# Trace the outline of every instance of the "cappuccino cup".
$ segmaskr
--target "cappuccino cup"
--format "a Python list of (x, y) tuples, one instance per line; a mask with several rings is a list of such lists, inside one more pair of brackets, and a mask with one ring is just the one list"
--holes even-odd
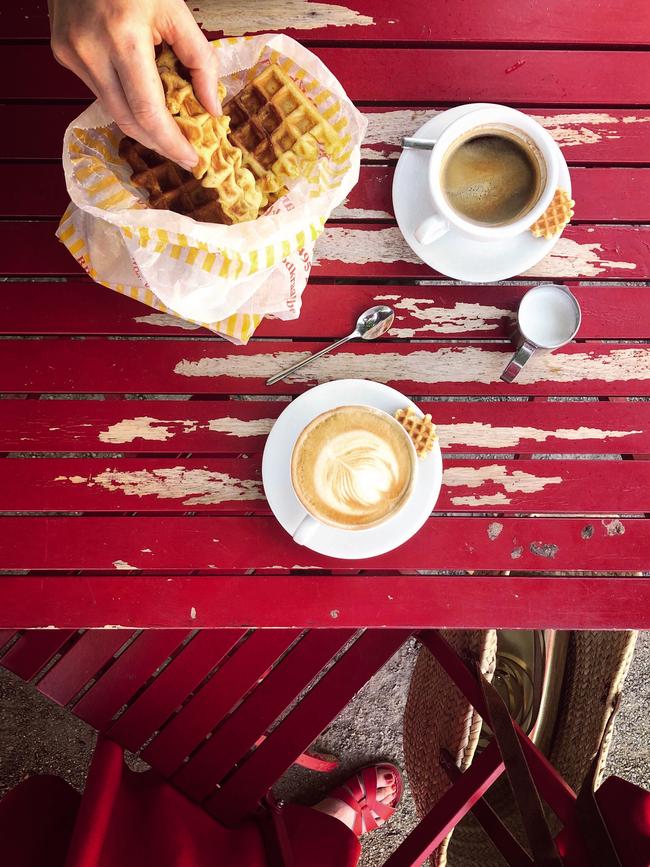
[(323, 525), (353, 532), (378, 526), (395, 516), (408, 502), (414, 490), (418, 468), (417, 455), (409, 435), (399, 422), (386, 412), (369, 406), (351, 405), (333, 408), (316, 417), (298, 436), (291, 456), (291, 482), (295, 493), (306, 514), (293, 534), (294, 541), (305, 545), (317, 529)]
[(430, 155), (427, 178), (432, 204), (432, 213), (416, 228), (415, 237), (422, 245), (431, 243), (453, 229), (470, 239), (488, 241), (512, 238), (526, 231), (547, 209), (557, 188), (561, 156), (556, 144), (546, 130), (534, 120), (519, 111), (505, 106), (495, 105), (470, 111), (447, 126), (436, 141)]

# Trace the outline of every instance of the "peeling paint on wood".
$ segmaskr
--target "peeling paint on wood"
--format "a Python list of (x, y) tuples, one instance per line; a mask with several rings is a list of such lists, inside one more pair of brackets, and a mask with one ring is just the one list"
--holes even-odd
[[(475, 303), (456, 302), (453, 308), (437, 307), (427, 300), (389, 295), (379, 295), (376, 301), (392, 301), (397, 314), (396, 323), (405, 317), (398, 314), (403, 311), (423, 323), (416, 328), (408, 328), (395, 325), (390, 330), (390, 337), (411, 338), (430, 331), (438, 333), (455, 333), (463, 329), (488, 331), (500, 328), (502, 320), (514, 318), (513, 310)], [(396, 297), (401, 299), (395, 302)]]
[(581, 534), (582, 539), (587, 540), (591, 539), (594, 533), (594, 529), (593, 525), (589, 524), (582, 529)]
[(610, 269), (636, 270), (637, 266), (635, 262), (630, 262), (602, 259), (598, 255), (603, 249), (602, 245), (597, 243), (589, 244), (581, 244), (571, 239), (563, 237), (557, 243), (551, 252), (537, 265), (525, 272), (524, 276), (535, 277), (542, 276), (546, 278), (556, 276), (560, 277), (569, 274), (584, 277), (596, 277)]
[(544, 558), (551, 559), (555, 557), (559, 549), (557, 545), (549, 543), (534, 542), (529, 545), (530, 552), (535, 555)]
[(266, 418), (246, 420), (228, 417), (212, 419), (204, 423), (200, 423), (196, 420), (175, 420), (157, 419), (147, 416), (140, 416), (129, 419), (125, 419), (112, 425), (105, 431), (99, 432), (99, 438), (102, 442), (116, 444), (131, 443), (137, 438), (149, 441), (166, 441), (177, 435), (190, 434), (201, 428), (231, 436), (242, 437), (263, 436), (269, 433), (275, 420)]
[(493, 522), (488, 525), (487, 532), (488, 537), (490, 541), (494, 541), (501, 533), (503, 529), (503, 524), (497, 522)]
[(605, 529), (607, 536), (614, 536), (621, 535), (625, 533), (625, 528), (622, 522), (618, 519), (613, 519), (611, 520), (602, 520), (601, 524), (602, 523)]
[(152, 496), (162, 499), (181, 499), (184, 505), (209, 505), (227, 501), (264, 500), (261, 482), (249, 479), (237, 479), (223, 473), (200, 469), (186, 470), (183, 466), (178, 467), (131, 471), (106, 470), (89, 478), (59, 476), (54, 481), (75, 480), (87, 483), (88, 487), (99, 486), (109, 491), (119, 491), (128, 496)]
[(113, 565), (116, 569), (121, 570), (134, 570), (138, 568), (138, 567), (133, 566), (122, 560), (113, 560)]
[[(509, 474), (507, 466), (494, 464), (477, 467), (458, 466), (445, 469), (443, 473), (443, 484), (447, 487), (458, 487), (475, 488), (494, 485), (502, 486), (507, 493), (535, 493), (541, 491), (548, 485), (562, 483), (562, 478), (558, 476), (550, 477), (543, 477), (517, 470)], [(451, 497), (451, 502), (456, 505), (475, 505), (460, 497)], [(507, 504), (512, 501), (501, 494), (500, 503)]]
[(619, 438), (643, 433), (637, 430), (622, 431), (616, 430), (603, 430), (595, 428), (581, 427), (573, 429), (561, 428), (554, 430), (546, 430), (530, 427), (494, 427), (489, 423), (474, 422), (442, 425), (436, 426), (441, 448), (447, 448), (460, 445), (483, 448), (507, 448), (515, 447), (523, 441), (532, 439), (537, 442), (543, 442), (550, 438), (577, 441), (592, 439), (602, 440)]
[[(417, 350), (403, 354), (384, 352), (356, 354), (343, 352), (318, 359), (304, 369), (292, 374), (292, 381), (305, 383), (350, 378), (367, 378), (386, 383), (403, 380), (419, 383), (499, 383), (501, 373), (507, 359), (505, 353), (474, 347), (453, 346), (434, 350)], [(518, 376), (518, 384), (530, 384), (544, 382), (568, 383), (595, 380), (610, 382), (650, 379), (650, 352), (644, 347), (612, 350), (606, 353), (580, 352), (562, 355), (538, 352)], [(221, 358), (204, 357), (198, 360), (183, 359), (174, 366), (174, 373), (184, 377), (267, 378), (280, 369), (308, 358), (309, 352), (276, 352), (251, 355), (227, 355)]]
[(231, 36), (238, 36), (259, 31), (270, 31), (294, 29), (308, 30), (326, 27), (369, 26), (374, 24), (374, 19), (342, 5), (317, 2), (313, 0), (267, 0), (262, 4), (254, 0), (196, 0), (196, 4), (193, 8), (193, 14), (197, 22), (205, 30), (215, 32), (223, 32)]
[(195, 607), (193, 605), (190, 609), (190, 618), (191, 620), (195, 620), (197, 616), (197, 612)]
[(511, 554), (511, 558), (514, 559), (518, 559), (522, 556), (523, 552), (523, 547), (521, 546), (517, 546), (512, 550)]
[(202, 327), (196, 323), (192, 323), (172, 315), (164, 313), (151, 313), (151, 314), (135, 317), (134, 321), (139, 323), (162, 327), (171, 327), (180, 328), (186, 330), (197, 330)]

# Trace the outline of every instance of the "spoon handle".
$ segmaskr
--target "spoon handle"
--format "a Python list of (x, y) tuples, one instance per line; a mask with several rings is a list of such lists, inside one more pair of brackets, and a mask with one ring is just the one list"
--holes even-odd
[(408, 148), (430, 150), (434, 147), (436, 143), (435, 140), (429, 140), (412, 137), (403, 137), (402, 142), (402, 148)]
[(359, 336), (358, 332), (355, 331), (350, 334), (293, 365), (274, 375), (267, 380), (266, 384), (270, 386), (275, 384), (313, 361), (330, 352), (336, 349), (350, 340)]

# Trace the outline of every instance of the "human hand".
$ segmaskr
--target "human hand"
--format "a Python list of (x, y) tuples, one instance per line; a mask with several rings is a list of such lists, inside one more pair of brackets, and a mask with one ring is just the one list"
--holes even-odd
[(166, 107), (163, 88), (156, 66), (154, 46), (164, 41), (170, 45), (179, 59), (189, 69), (197, 97), (210, 114), (218, 114), (220, 110), (217, 94), (217, 63), (216, 52), (201, 32), (184, 0), (48, 0), (51, 25), (51, 45), (56, 60), (80, 77), (102, 102), (123, 132), (190, 170), (198, 162), (198, 156), (181, 132)]

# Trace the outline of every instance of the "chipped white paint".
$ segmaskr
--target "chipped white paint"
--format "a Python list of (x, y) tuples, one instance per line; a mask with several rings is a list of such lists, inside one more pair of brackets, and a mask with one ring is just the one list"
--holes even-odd
[(477, 488), (489, 483), (502, 486), (508, 493), (535, 493), (544, 489), (547, 485), (562, 484), (562, 478), (558, 476), (549, 477), (537, 476), (533, 474), (518, 470), (509, 473), (507, 466), (495, 464), (477, 467), (467, 466), (448, 467), (443, 473), (443, 484), (448, 487), (458, 487)]
[(149, 548), (143, 548), (145, 549), (141, 549), (141, 553), (152, 553), (152, 550)]
[(87, 482), (88, 478), (76, 475), (70, 476), (63, 476), (55, 477), (54, 481), (68, 481), (74, 484), (81, 484)]
[(197, 612), (195, 607), (193, 605), (190, 609), (190, 618), (191, 620), (195, 620), (197, 616)]
[(102, 442), (116, 444), (130, 443), (137, 439), (152, 441), (165, 441), (179, 434), (193, 433), (198, 429), (205, 429), (215, 432), (224, 433), (229, 436), (246, 437), (268, 435), (275, 420), (267, 418), (246, 420), (229, 417), (212, 419), (200, 424), (197, 420), (177, 420), (157, 419), (146, 416), (141, 416), (123, 420), (112, 425), (105, 431), (99, 432), (99, 438)]
[[(186, 469), (181, 466), (171, 468), (149, 469), (131, 471), (107, 470), (88, 478), (75, 477), (86, 483), (90, 487), (98, 486), (110, 491), (117, 491), (128, 496), (154, 496), (160, 499), (181, 499), (184, 505), (207, 505), (220, 503), (226, 501), (259, 500), (263, 499), (262, 487), (260, 482), (250, 479), (236, 479), (227, 474), (205, 469)], [(74, 477), (61, 476), (55, 479), (72, 481)]]
[(621, 431), (617, 430), (604, 430), (586, 427), (571, 429), (559, 428), (555, 430), (547, 430), (531, 427), (493, 427), (490, 423), (474, 422), (439, 425), (437, 429), (441, 448), (448, 448), (454, 445), (490, 448), (508, 448), (515, 447), (522, 441), (531, 439), (537, 442), (543, 442), (550, 438), (577, 441), (589, 439), (601, 440), (619, 438), (642, 433), (638, 430)]
[[(371, 263), (389, 264), (397, 262), (421, 264), (419, 257), (411, 250), (397, 227), (388, 227), (377, 230), (370, 230), (348, 226), (328, 226), (315, 244), (316, 259), (313, 266), (318, 268), (319, 260), (336, 261), (346, 264), (361, 265)], [(636, 269), (637, 264), (613, 258), (600, 258), (604, 248), (598, 243), (581, 243), (563, 236), (557, 243), (551, 252), (537, 265), (525, 273), (528, 277), (596, 277), (611, 269), (628, 271)]]
[(424, 323), (416, 328), (393, 326), (389, 336), (408, 338), (419, 336), (425, 332), (446, 333), (455, 333), (460, 331), (493, 330), (499, 328), (501, 320), (514, 318), (513, 310), (475, 303), (456, 302), (453, 308), (436, 307), (428, 299), (403, 297), (391, 295), (377, 296), (377, 301), (392, 301), (394, 308), (397, 312), (396, 318), (398, 322), (406, 317), (399, 315), (401, 311)]
[[(401, 140), (404, 135), (410, 135), (427, 121), (442, 112), (427, 110), (397, 110), (382, 112), (368, 112), (364, 114), (368, 122), (368, 126), (361, 150), (361, 156), (365, 159), (375, 159), (398, 158), (401, 152)], [(386, 153), (386, 144), (395, 148)], [(377, 148), (373, 145), (384, 146)]]
[(378, 219), (391, 219), (395, 216), (391, 213), (383, 210), (356, 208), (350, 208), (344, 203), (335, 209), (331, 215), (331, 219), (357, 219), (361, 220)]
[(494, 541), (501, 533), (503, 529), (503, 525), (498, 522), (493, 522), (488, 525), (487, 532), (488, 537), (490, 541)]
[(310, 0), (265, 0), (264, 4), (256, 0), (196, 0), (192, 7), (195, 19), (205, 30), (222, 31), (232, 37), (260, 31), (296, 29), (307, 30), (326, 27), (367, 26), (374, 25), (374, 19), (342, 5), (317, 2)]
[(597, 243), (582, 244), (563, 236), (557, 243), (551, 252), (537, 265), (525, 272), (524, 276), (537, 277), (560, 277), (564, 276), (595, 277), (611, 269), (634, 270), (638, 267), (635, 263), (612, 259), (601, 259), (599, 255), (603, 250), (602, 245)]
[(333, 227), (327, 226), (315, 245), (315, 257), (314, 266), (318, 267), (318, 260), (338, 261), (349, 264), (388, 263), (399, 261), (410, 263), (422, 262), (406, 243), (398, 227), (389, 227), (373, 231), (348, 227)]
[(266, 418), (245, 420), (229, 417), (211, 419), (208, 423), (208, 427), (209, 431), (224, 433), (231, 436), (244, 437), (261, 436), (266, 435), (271, 431), (276, 419)]
[(112, 425), (105, 431), (99, 432), (99, 440), (105, 443), (121, 444), (133, 442), (136, 438), (152, 441), (165, 441), (175, 436), (176, 432), (169, 428), (174, 425), (181, 426), (183, 434), (196, 430), (197, 423), (191, 420), (160, 420), (146, 416), (139, 416), (129, 419), (125, 419)]
[(603, 520), (602, 523), (605, 528), (606, 534), (608, 536), (614, 536), (621, 535), (625, 533), (625, 528), (622, 522), (618, 519), (608, 520)]
[[(292, 382), (309, 382), (348, 378), (366, 378), (385, 383), (406, 380), (418, 383), (498, 383), (507, 357), (504, 352), (458, 345), (434, 350), (416, 350), (403, 354), (385, 351), (365, 354), (339, 353), (318, 359), (304, 369), (292, 374)], [(565, 383), (599, 380), (607, 382), (650, 380), (650, 351), (643, 347), (612, 350), (602, 355), (586, 352), (563, 355), (538, 353), (522, 370), (517, 381), (522, 384), (546, 382)], [(206, 357), (196, 360), (183, 359), (176, 364), (174, 373), (186, 377), (267, 378), (279, 369), (304, 360), (309, 352), (287, 352), (261, 353), (254, 355), (227, 355), (221, 358)]]
[(113, 561), (113, 565), (116, 569), (121, 570), (133, 570), (139, 568), (134, 566), (133, 566), (122, 560)]
[(171, 327), (180, 328), (184, 330), (198, 330), (201, 326), (195, 323), (189, 322), (172, 315), (164, 313), (152, 313), (147, 315), (135, 317), (134, 321), (139, 323), (151, 325), (159, 327)]
[(500, 492), (489, 495), (476, 495), (453, 497), (452, 502), (459, 506), (464, 505), (479, 508), (494, 505), (506, 505), (510, 503), (510, 499)]
[[(621, 139), (620, 125), (648, 123), (650, 118), (631, 115), (620, 118), (605, 112), (574, 112), (576, 113), (542, 115), (535, 113), (531, 114), (549, 133), (560, 146), (565, 147), (596, 144), (603, 141)], [(362, 157), (366, 159), (398, 159), (401, 153), (400, 141), (403, 136), (412, 134), (430, 119), (442, 112), (423, 109), (416, 110), (400, 109), (395, 111), (377, 112), (366, 112), (368, 127), (362, 148)]]

